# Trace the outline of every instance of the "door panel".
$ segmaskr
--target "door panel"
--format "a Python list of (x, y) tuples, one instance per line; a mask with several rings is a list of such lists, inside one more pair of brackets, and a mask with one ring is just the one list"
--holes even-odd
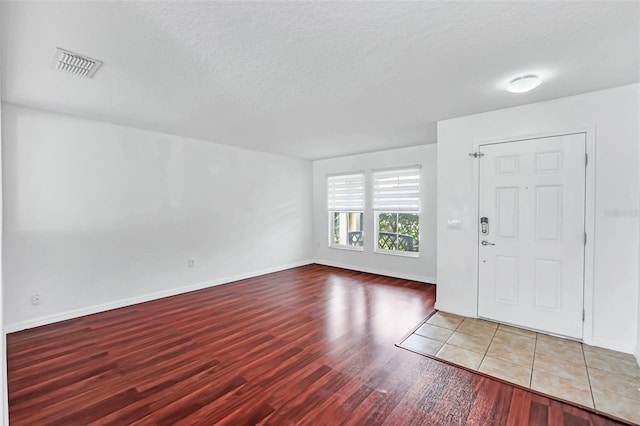
[(536, 236), (537, 240), (562, 240), (562, 186), (558, 185), (550, 185), (548, 186), (536, 186), (536, 193), (535, 202)]
[(560, 291), (562, 284), (562, 262), (558, 260), (542, 259), (535, 259), (535, 279), (534, 283), (535, 289), (535, 296), (536, 308), (546, 310), (559, 311), (561, 307), (560, 298)]
[(496, 189), (496, 211), (497, 237), (500, 239), (506, 239), (517, 240), (518, 236), (519, 206), (519, 187), (500, 187)]
[(478, 310), (482, 317), (561, 335), (582, 339), (584, 246), (585, 134), (576, 134), (481, 146), (480, 150), (484, 155), (480, 161), (479, 217), (489, 217), (489, 234), (479, 234), (479, 287)]
[(518, 156), (504, 156), (496, 158), (496, 164), (497, 168), (496, 175), (502, 176), (509, 175), (514, 175), (518, 173)]
[(518, 304), (518, 296), (517, 298), (519, 280), (518, 277), (518, 258), (507, 256), (496, 256), (495, 296), (497, 301), (505, 303), (514, 304)]

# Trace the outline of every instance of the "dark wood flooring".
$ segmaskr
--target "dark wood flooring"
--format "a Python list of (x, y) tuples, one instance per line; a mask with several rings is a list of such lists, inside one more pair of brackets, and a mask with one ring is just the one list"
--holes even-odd
[(147, 424), (289, 424), (494, 425), (594, 425), (615, 424), (606, 418), (393, 346), (434, 309), (435, 286), (316, 265), (311, 265), (268, 275), (41, 327), (7, 335), (10, 423), (14, 425)]

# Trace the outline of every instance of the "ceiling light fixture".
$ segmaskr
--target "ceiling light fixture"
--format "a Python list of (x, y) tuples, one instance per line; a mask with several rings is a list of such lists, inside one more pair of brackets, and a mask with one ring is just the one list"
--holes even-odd
[(525, 75), (514, 79), (508, 84), (506, 90), (512, 93), (523, 93), (531, 90), (537, 87), (541, 84), (540, 78), (535, 75)]

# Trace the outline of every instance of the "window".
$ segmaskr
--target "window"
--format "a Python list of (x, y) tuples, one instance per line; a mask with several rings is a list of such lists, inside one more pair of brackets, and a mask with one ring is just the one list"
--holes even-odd
[(373, 208), (375, 212), (376, 232), (376, 252), (391, 254), (396, 254), (417, 257), (419, 252), (419, 220), (420, 200), (419, 196), (420, 190), (420, 167), (416, 166), (408, 168), (374, 171), (373, 176), (374, 191), (373, 196)]
[(348, 248), (362, 251), (363, 243), (364, 177), (363, 172), (343, 175), (327, 176), (327, 205), (329, 216), (329, 247)]

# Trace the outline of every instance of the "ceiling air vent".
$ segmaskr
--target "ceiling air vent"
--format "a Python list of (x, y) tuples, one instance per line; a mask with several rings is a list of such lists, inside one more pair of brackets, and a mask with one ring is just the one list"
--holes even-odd
[(88, 78), (91, 78), (102, 64), (102, 62), (92, 58), (65, 50), (60, 48), (56, 48), (56, 53), (52, 64), (52, 68), (71, 74)]

